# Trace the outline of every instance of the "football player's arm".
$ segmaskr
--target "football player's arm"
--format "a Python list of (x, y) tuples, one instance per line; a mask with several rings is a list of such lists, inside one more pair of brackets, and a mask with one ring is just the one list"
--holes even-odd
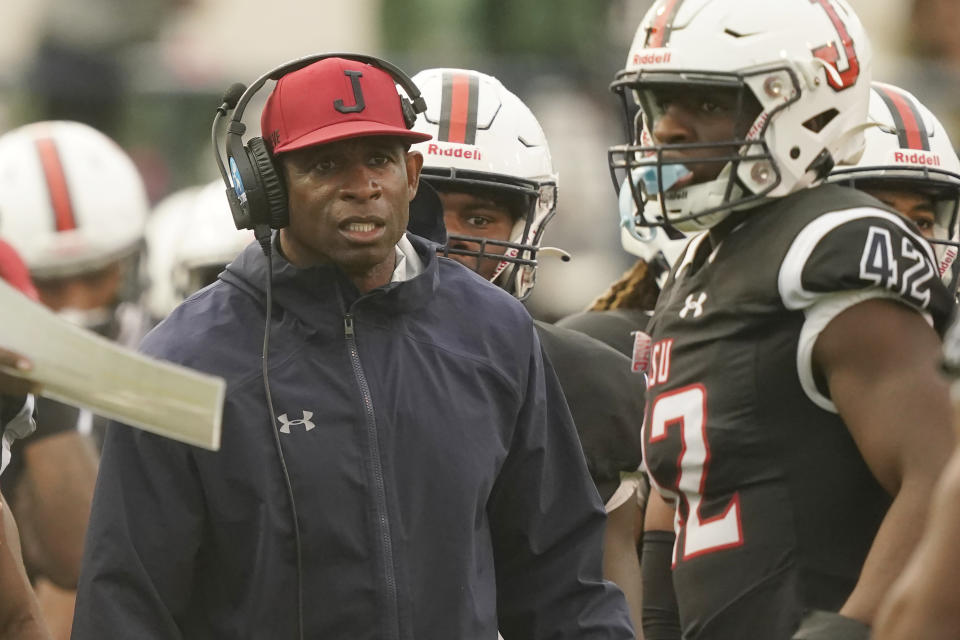
[(22, 465), (15, 488), (11, 493), (10, 498), (22, 532), (24, 559), (32, 576), (44, 576), (61, 589), (75, 590), (78, 581), (83, 550), (83, 545), (97, 473), (97, 457), (92, 445), (86, 437), (73, 428), (38, 439), (32, 438), (25, 441), (19, 453), (22, 459)]
[(956, 588), (957, 577), (960, 573), (960, 461), (960, 448), (957, 448), (937, 487), (931, 506), (929, 520), (923, 539), (903, 574), (890, 590), (877, 616), (873, 636), (874, 640), (912, 640), (919, 637), (928, 640), (954, 640), (960, 627), (960, 594)]
[(127, 426), (111, 423), (106, 434), (87, 535), (77, 596), (72, 639), (77, 640), (96, 640), (109, 637), (136, 638), (146, 640), (182, 640), (181, 627), (191, 601), (193, 580), (205, 513), (205, 504), (193, 450), (188, 446)]
[(630, 612), (631, 620), (637, 633), (637, 640), (644, 640), (640, 632), (641, 622), (642, 586), (635, 527), (639, 506), (634, 495), (608, 513), (603, 543), (603, 569), (604, 577), (618, 585), (624, 593)]
[(574, 425), (554, 371), (544, 360), (539, 341), (531, 328), (531, 342), (522, 399), (507, 456), (499, 472), (487, 505), (494, 551), (499, 630), (505, 640), (535, 640), (549, 638), (615, 639), (632, 640), (634, 635), (624, 597), (616, 586), (602, 578), (602, 539), (605, 519), (602, 503), (588, 471)]
[(8, 507), (0, 494), (0, 554), (0, 639), (48, 640), (49, 636), (42, 622), (39, 607), (20, 558), (19, 536), (15, 523)]
[(672, 558), (675, 535), (673, 525), (674, 509), (661, 495), (657, 490), (651, 490), (647, 504), (644, 522), (643, 549), (641, 563), (643, 590), (643, 632), (646, 640), (680, 640), (681, 636), (678, 607), (672, 579)]
[(903, 303), (877, 297), (854, 305), (833, 318), (816, 340), (813, 351), (814, 368), (829, 388), (830, 395), (874, 477), (894, 499), (871, 546), (855, 588), (839, 612), (845, 616), (871, 625), (884, 595), (903, 570), (921, 535), (934, 485), (954, 445), (947, 385), (938, 370), (940, 340), (921, 315)]

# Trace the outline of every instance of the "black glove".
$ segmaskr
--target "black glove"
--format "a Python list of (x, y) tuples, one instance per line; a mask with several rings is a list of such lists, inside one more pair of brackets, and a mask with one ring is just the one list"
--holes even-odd
[(859, 621), (841, 615), (837, 613), (819, 610), (812, 610), (805, 615), (800, 626), (794, 634), (791, 640), (868, 640), (870, 635), (870, 627)]

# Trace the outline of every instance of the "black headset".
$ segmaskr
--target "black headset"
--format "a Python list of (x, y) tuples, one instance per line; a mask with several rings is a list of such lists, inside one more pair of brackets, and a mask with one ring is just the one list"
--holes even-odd
[[(242, 138), (247, 126), (241, 122), (247, 103), (269, 79), (277, 81), (285, 75), (327, 58), (341, 58), (371, 65), (389, 74), (408, 96), (401, 98), (401, 107), (405, 126), (410, 130), (414, 125), (418, 114), (426, 111), (426, 103), (415, 84), (402, 70), (388, 62), (372, 56), (340, 53), (326, 53), (307, 56), (286, 63), (262, 75), (248, 88), (239, 83), (231, 86), (223, 95), (223, 102), (214, 119), (212, 137), (215, 157), (226, 187), (226, 194), (237, 229), (254, 229), (259, 226), (277, 229), (287, 226), (289, 222), (287, 193), (283, 176), (262, 137), (251, 137), (245, 145)], [(222, 160), (217, 134), (218, 122), (231, 110), (235, 110), (226, 128), (225, 151), (230, 170), (229, 176)]]

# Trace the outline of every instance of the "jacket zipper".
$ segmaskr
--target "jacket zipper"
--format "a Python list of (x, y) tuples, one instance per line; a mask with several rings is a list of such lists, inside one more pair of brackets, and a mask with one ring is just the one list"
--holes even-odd
[(365, 412), (368, 447), (370, 454), (370, 462), (374, 483), (377, 522), (384, 565), (385, 580), (387, 593), (386, 632), (388, 638), (399, 638), (399, 606), (393, 560), (392, 542), (387, 509), (387, 503), (383, 470), (380, 453), (379, 441), (370, 391), (361, 363), (355, 338), (353, 313), (349, 311), (344, 316), (345, 337), (354, 373), (360, 388)]

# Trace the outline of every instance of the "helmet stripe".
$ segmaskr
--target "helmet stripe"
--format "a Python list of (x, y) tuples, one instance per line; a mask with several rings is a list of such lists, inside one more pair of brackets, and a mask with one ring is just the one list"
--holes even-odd
[(930, 147), (929, 136), (917, 105), (905, 95), (897, 91), (884, 87), (874, 86), (877, 92), (883, 100), (893, 117), (896, 126), (901, 148), (929, 151)]
[(438, 139), (442, 141), (471, 145), (475, 143), (477, 127), (477, 115), (479, 92), (479, 77), (473, 74), (459, 73), (444, 74), (442, 94), (441, 117), (439, 126)]
[(77, 225), (70, 193), (61, 159), (53, 138), (38, 138), (35, 143), (46, 180), (57, 231), (60, 232), (77, 229)]
[(659, 48), (664, 46), (668, 43), (672, 30), (672, 26), (683, 0), (665, 0), (658, 12), (658, 14), (652, 25), (648, 28), (647, 37), (645, 41), (644, 48)]

